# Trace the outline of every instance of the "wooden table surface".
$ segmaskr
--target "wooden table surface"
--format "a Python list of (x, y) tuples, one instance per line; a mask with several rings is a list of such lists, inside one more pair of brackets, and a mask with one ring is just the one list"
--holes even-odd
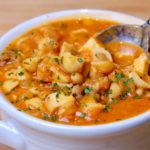
[[(146, 19), (150, 18), (150, 7), (149, 9), (150, 4), (150, 0), (0, 0), (0, 36), (19, 23), (26, 20), (39, 15), (50, 12), (55, 11), (67, 9), (91, 8), (100, 9), (105, 9), (123, 12), (123, 13), (127, 13), (141, 18)], [(0, 150), (9, 150), (11, 149), (1, 145)]]

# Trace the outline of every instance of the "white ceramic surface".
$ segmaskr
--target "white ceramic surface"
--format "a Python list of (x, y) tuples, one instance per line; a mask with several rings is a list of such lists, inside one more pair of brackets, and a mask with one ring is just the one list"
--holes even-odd
[[(19, 111), (8, 102), (1, 93), (0, 98), (0, 107), (3, 113), (3, 121), (0, 121), (0, 143), (8, 145), (16, 149), (21, 150), (128, 150), (150, 150), (150, 111), (144, 113), (140, 115), (130, 119), (104, 125), (90, 126), (75, 126), (63, 125), (47, 122), (33, 117), (23, 113)], [(95, 10), (83, 9), (81, 10), (70, 10), (47, 14), (33, 19), (19, 25), (11, 30), (3, 36), (0, 40), (0, 51), (2, 51), (7, 45), (11, 41), (29, 29), (51, 20), (55, 20), (64, 18), (75, 17), (89, 17), (107, 19), (121, 22), (131, 24), (142, 24), (143, 20), (127, 15), (115, 12), (104, 10)]]

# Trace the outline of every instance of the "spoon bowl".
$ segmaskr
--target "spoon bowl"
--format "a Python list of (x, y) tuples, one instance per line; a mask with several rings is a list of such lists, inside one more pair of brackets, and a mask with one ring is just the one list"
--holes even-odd
[(110, 27), (98, 33), (94, 36), (97, 41), (105, 45), (105, 44), (109, 44), (107, 43), (116, 41), (121, 42), (127, 42), (135, 44), (141, 47), (146, 51), (150, 50), (149, 49), (149, 45), (150, 31), (150, 19), (146, 21), (146, 23), (140, 26), (138, 25), (128, 25), (124, 24), (116, 25)]

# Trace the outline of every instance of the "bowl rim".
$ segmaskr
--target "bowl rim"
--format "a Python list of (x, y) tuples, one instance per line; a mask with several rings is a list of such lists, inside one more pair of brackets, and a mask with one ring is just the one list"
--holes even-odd
[[(144, 112), (144, 113), (134, 117), (124, 120), (121, 121), (104, 124), (95, 125), (87, 126), (78, 126), (62, 124), (55, 123), (42, 120), (22, 112), (18, 111), (11, 103), (7, 101), (4, 95), (0, 94), (0, 107), (10, 118), (10, 116), (14, 119), (18, 121), (26, 126), (43, 132), (55, 134), (59, 135), (72, 136), (76, 136), (80, 137), (91, 136), (89, 137), (95, 136), (99, 136), (106, 135), (119, 132), (134, 127), (147, 121), (150, 120), (150, 111)], [(40, 25), (46, 18), (50, 21), (52, 20), (47, 17), (51, 16), (49, 17), (55, 18), (54, 16), (63, 18), (64, 16), (72, 14), (75, 15), (80, 13), (95, 14), (99, 13), (104, 13), (109, 14), (113, 16), (114, 15), (126, 16), (126, 18), (131, 18), (137, 20), (139, 20), (140, 23), (144, 21), (140, 19), (132, 16), (117, 12), (108, 10), (96, 9), (73, 9), (71, 10), (67, 10), (54, 12), (42, 15), (34, 18), (22, 23), (19, 25), (13, 28), (5, 34), (0, 38), (0, 48), (2, 51), (13, 38), (10, 37), (16, 32), (18, 33), (15, 37), (24, 33), (22, 30), (27, 31), (28, 29), (32, 29), (35, 25)], [(32, 27), (25, 27), (30, 23)], [(12, 118), (10, 122), (13, 122)], [(1, 43), (5, 43), (4, 45), (2, 44)]]

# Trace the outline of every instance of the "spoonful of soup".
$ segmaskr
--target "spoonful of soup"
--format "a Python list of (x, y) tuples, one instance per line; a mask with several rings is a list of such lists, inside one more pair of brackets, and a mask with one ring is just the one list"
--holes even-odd
[(143, 50), (147, 52), (149, 52), (150, 44), (150, 19), (146, 21), (146, 23), (140, 26), (138, 25), (124, 25), (126, 24), (116, 25), (112, 26), (94, 35), (94, 37), (98, 43), (102, 44), (112, 55), (115, 62), (121, 65), (128, 65), (132, 64), (133, 60), (139, 56), (142, 52)]
[(96, 39), (104, 44), (108, 44), (108, 43), (116, 41), (119, 42), (128, 42), (132, 43), (141, 47), (146, 51), (148, 51), (149, 46), (150, 28), (150, 19), (146, 21), (146, 23), (140, 26), (138, 25), (124, 25), (126, 24), (116, 25), (112, 26), (96, 34), (95, 37)]

